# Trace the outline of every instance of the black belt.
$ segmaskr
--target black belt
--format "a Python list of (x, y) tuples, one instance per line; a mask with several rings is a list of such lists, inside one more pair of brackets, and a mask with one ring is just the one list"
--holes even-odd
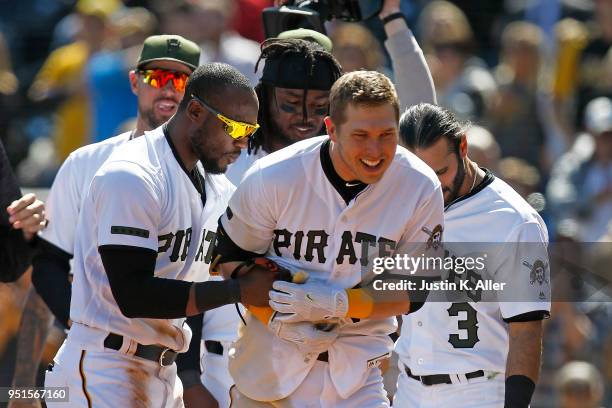
[[(133, 356), (157, 362), (163, 367), (172, 365), (175, 361), (178, 355), (178, 352), (162, 346), (154, 345), (145, 345), (137, 344), (136, 351)], [(120, 335), (111, 332), (104, 340), (104, 347), (115, 350), (120, 350), (122, 346), (124, 338)]]
[(220, 355), (222, 356), (224, 352), (224, 348), (221, 342), (212, 340), (205, 340), (205, 347), (208, 352)]
[[(440, 374), (421, 376), (413, 375), (409, 367), (405, 367), (406, 374), (411, 378), (421, 382), (424, 385), (428, 386), (440, 384), (452, 384), (451, 377), (449, 374)], [(466, 373), (465, 376), (468, 379), (483, 377), (485, 375), (483, 370), (477, 370), (477, 371)]]

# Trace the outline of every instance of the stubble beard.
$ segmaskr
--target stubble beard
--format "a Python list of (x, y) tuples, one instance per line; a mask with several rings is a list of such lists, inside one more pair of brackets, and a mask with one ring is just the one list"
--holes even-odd
[(460, 158), (458, 154), (457, 156), (458, 162), (458, 166), (457, 173), (453, 181), (452, 189), (450, 191), (449, 198), (445, 205), (447, 205), (455, 200), (459, 197), (459, 192), (464, 181), (466, 175), (465, 166), (464, 162)]
[(202, 135), (203, 131), (201, 128), (194, 136), (190, 137), (190, 139), (192, 150), (202, 165), (205, 171), (210, 174), (223, 174), (227, 170), (227, 166), (224, 168), (220, 168), (219, 161), (212, 158), (208, 155), (209, 150), (206, 145), (200, 143), (199, 141), (203, 140)]

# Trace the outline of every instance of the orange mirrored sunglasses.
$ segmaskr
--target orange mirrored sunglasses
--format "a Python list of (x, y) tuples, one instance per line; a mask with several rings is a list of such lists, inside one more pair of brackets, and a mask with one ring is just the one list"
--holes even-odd
[(160, 69), (152, 69), (148, 70), (140, 70), (136, 71), (143, 77), (143, 82), (155, 88), (160, 89), (166, 86), (166, 84), (171, 80), (175, 89), (180, 92), (184, 92), (189, 75), (182, 72)]

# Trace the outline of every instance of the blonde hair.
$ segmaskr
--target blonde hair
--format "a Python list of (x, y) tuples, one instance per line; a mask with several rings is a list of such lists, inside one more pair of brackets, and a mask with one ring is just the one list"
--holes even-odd
[(399, 120), (399, 100), (394, 86), (390, 79), (383, 74), (375, 71), (353, 71), (342, 76), (335, 82), (330, 91), (330, 116), (336, 125), (344, 122), (345, 118), (345, 111), (348, 104), (352, 103), (356, 105), (377, 106), (387, 104), (392, 105), (395, 111), (396, 120)]

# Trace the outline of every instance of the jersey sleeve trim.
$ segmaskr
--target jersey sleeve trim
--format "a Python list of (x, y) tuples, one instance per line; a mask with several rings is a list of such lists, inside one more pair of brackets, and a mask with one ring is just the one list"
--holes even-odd
[(544, 320), (550, 318), (550, 312), (545, 310), (539, 310), (535, 311), (532, 311), (524, 313), (508, 318), (503, 318), (504, 322), (508, 323), (519, 322), (524, 322), (537, 321)]

